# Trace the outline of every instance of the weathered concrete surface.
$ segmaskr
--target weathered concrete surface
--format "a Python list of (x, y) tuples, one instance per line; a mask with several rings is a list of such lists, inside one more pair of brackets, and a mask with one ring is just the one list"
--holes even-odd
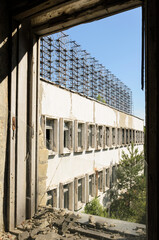
[(5, 170), (6, 152), (7, 128), (8, 110), (8, 78), (9, 60), (8, 43), (9, 23), (8, 24), (9, 18), (7, 14), (8, 13), (7, 8), (7, 2), (5, 1), (1, 1), (0, 12), (0, 27), (1, 31), (0, 36), (0, 84), (0, 230), (4, 229), (3, 228), (3, 209), (4, 189), (4, 174)]

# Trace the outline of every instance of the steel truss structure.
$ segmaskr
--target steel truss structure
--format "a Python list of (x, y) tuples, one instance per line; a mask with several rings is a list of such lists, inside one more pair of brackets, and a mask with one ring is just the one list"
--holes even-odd
[(86, 96), (96, 99), (105, 103), (117, 109), (132, 115), (132, 91), (120, 80), (93, 57), (87, 51), (82, 49), (80, 45), (76, 41), (72, 41), (70, 37), (63, 32), (60, 33), (41, 38), (40, 55), (40, 77), (53, 82), (59, 85), (80, 93)]

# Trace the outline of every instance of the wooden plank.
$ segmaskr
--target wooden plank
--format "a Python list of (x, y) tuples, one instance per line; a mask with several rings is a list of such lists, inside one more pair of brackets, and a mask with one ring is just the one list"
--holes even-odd
[(51, 19), (55, 19), (62, 16), (68, 16), (72, 14), (76, 14), (78, 12), (82, 12), (85, 10), (87, 10), (95, 7), (97, 8), (101, 1), (102, 0), (69, 0), (71, 1), (67, 1), (62, 4), (56, 6), (45, 11), (38, 15), (33, 17), (32, 20), (32, 26), (38, 25), (42, 25), (48, 22), (48, 17)]
[(158, 14), (158, 0), (145, 0), (146, 9), (145, 13), (146, 15), (145, 32), (146, 30), (145, 37), (146, 46), (145, 55), (146, 55), (145, 60), (146, 68), (145, 72), (146, 76), (146, 87), (145, 91), (146, 97), (146, 156), (148, 176), (148, 196), (148, 225), (147, 231), (148, 229), (148, 234), (147, 239), (157, 240), (159, 235), (158, 220), (158, 197), (159, 187), (158, 174), (159, 170), (158, 157), (159, 133), (159, 88), (158, 82), (159, 76), (158, 64), (159, 62), (158, 48), (159, 36), (158, 31), (159, 27)]
[(35, 178), (35, 211), (37, 211), (38, 207), (38, 195), (39, 191), (38, 176), (38, 172), (39, 156), (39, 104), (40, 106), (39, 99), (39, 92), (40, 76), (40, 40), (38, 37), (37, 42), (37, 67), (36, 72), (37, 70), (36, 83), (36, 134), (35, 132), (36, 136), (36, 161)]
[(115, 1), (111, 1), (111, 3), (107, 1), (107, 3), (104, 2), (103, 5), (100, 1), (101, 4), (95, 4), (92, 6), (87, 5), (85, 8), (78, 8), (78, 3), (75, 9), (70, 6), (68, 6), (68, 8), (65, 12), (61, 10), (61, 11), (58, 16), (56, 15), (58, 11), (58, 8), (56, 11), (52, 12), (46, 16), (42, 17), (40, 16), (37, 18), (32, 19), (32, 25), (34, 30), (36, 34), (41, 35), (46, 35), (50, 33), (54, 33), (59, 31), (64, 30), (82, 23), (87, 23), (96, 20), (104, 18), (121, 12), (137, 7), (141, 5), (141, 1), (124, 1), (120, 4), (119, 4)]
[(16, 184), (16, 225), (20, 224), (25, 220), (26, 216), (26, 162), (28, 158), (26, 142), (27, 138), (27, 90), (28, 66), (28, 62), (27, 43), (26, 30), (22, 27), (19, 32), (19, 43), (18, 62), (19, 60), (18, 69), (18, 82), (17, 111), (17, 172), (16, 177), (17, 175)]
[[(15, 174), (16, 164), (15, 166), (16, 158), (16, 130), (17, 126), (16, 121), (17, 123), (16, 116), (16, 105), (17, 81), (17, 67), (13, 68), (11, 69), (13, 69), (11, 73), (11, 93), (10, 106), (11, 110), (10, 115), (10, 152), (9, 150), (10, 156), (10, 160), (9, 177), (10, 175), (9, 182), (9, 211), (8, 209), (9, 215), (9, 227), (8, 225), (9, 230), (13, 230), (15, 227)], [(12, 39), (12, 66), (16, 66), (17, 64), (17, 47), (18, 31), (19, 31), (16, 25), (17, 24), (13, 24), (14, 28), (15, 26), (14, 32), (13, 30), (14, 35)]]
[(54, 1), (46, 0), (45, 1), (39, 0), (34, 0), (32, 1), (25, 1), (21, 2), (17, 1), (16, 4), (13, 5), (12, 10), (12, 14), (14, 18), (18, 20), (22, 20), (26, 18), (30, 18), (31, 19), (35, 17), (42, 17), (48, 14), (51, 18), (51, 12), (53, 11), (57, 11), (57, 9), (68, 7), (73, 9), (73, 12), (77, 6), (80, 10), (84, 7), (88, 9), (92, 8), (92, 3), (96, 9), (99, 5), (104, 9), (108, 8), (115, 5), (117, 6), (117, 10), (118, 12), (122, 10), (123, 11), (130, 9), (133, 7), (138, 7), (143, 2), (140, 0), (106, 0), (108, 1), (102, 0), (67, 0), (69, 1), (59, 0)]
[(37, 97), (36, 99), (37, 89), (37, 60), (37, 42), (36, 38), (33, 38), (33, 46), (31, 46), (32, 48), (32, 59), (30, 59), (30, 64), (32, 61), (32, 66), (30, 80), (31, 80), (30, 89), (29, 89), (31, 94), (29, 99), (30, 119), (29, 124), (30, 132), (29, 138), (30, 146), (30, 187), (29, 185), (30, 191), (29, 201), (30, 205), (28, 209), (28, 204), (27, 207), (29, 215), (28, 217), (30, 218), (34, 215), (35, 211), (35, 181), (36, 173), (35, 175), (36, 167), (36, 122), (36, 110), (37, 102), (36, 104)]
[(47, 11), (47, 9), (49, 9), (65, 2), (65, 0), (58, 0), (54, 1), (46, 0), (35, 0), (31, 1), (27, 0), (29, 1), (17, 1), (17, 4), (14, 4), (13, 8), (12, 6), (12, 13), (13, 17), (17, 20), (20, 20), (26, 18), (30, 18), (28, 17), (33, 16), (41, 13)]

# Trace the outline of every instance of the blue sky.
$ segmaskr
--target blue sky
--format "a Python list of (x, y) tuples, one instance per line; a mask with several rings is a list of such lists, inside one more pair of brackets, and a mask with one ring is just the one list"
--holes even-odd
[(144, 119), (145, 117), (145, 93), (141, 89), (141, 18), (142, 20), (141, 12), (141, 8), (137, 8), (132, 10), (90, 23), (86, 24), (82, 24), (66, 31), (71, 37), (72, 40), (74, 40), (81, 45), (82, 49), (86, 50), (109, 70), (132, 90), (133, 98), (133, 114)]

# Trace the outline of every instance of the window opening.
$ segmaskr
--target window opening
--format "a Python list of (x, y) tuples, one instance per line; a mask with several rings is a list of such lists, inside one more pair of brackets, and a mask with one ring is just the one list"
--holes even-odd
[(69, 208), (69, 184), (65, 184), (63, 187), (64, 193), (64, 208), (70, 209)]
[(82, 179), (79, 179), (78, 182), (78, 202), (82, 202)]
[(125, 132), (123, 128), (122, 130), (122, 143), (124, 146), (125, 142), (125, 136), (124, 132)]
[(48, 118), (48, 117), (43, 116), (41, 117), (46, 118), (45, 124), (45, 128), (44, 129), (44, 124), (43, 126), (43, 130), (45, 129), (45, 133), (44, 132), (45, 137), (46, 147), (49, 151), (49, 155), (51, 154), (55, 154), (57, 151), (57, 119)]
[(54, 138), (53, 134), (54, 124), (53, 120), (47, 119), (46, 120), (46, 145), (47, 149), (52, 150), (53, 150), (53, 138)]
[(64, 122), (64, 148), (69, 148), (69, 122)]
[(128, 129), (126, 129), (126, 144), (128, 144)]
[(106, 187), (109, 187), (109, 169), (106, 169)]
[(47, 205), (49, 205), (53, 206), (53, 195), (52, 191), (53, 190), (47, 192)]
[(101, 171), (102, 172), (98, 172), (98, 190), (101, 191), (102, 191), (102, 186), (103, 178), (102, 180), (103, 176), (103, 172)]
[(116, 143), (115, 140), (116, 135), (115, 132), (115, 128), (112, 128), (112, 145), (116, 146), (115, 145)]
[(89, 177), (89, 195), (92, 196), (93, 196), (93, 177), (95, 176), (91, 175)]
[(135, 145), (135, 130), (133, 130), (133, 142)]
[(82, 148), (82, 124), (79, 123), (78, 126), (78, 147)]
[(106, 146), (109, 147), (109, 146), (110, 136), (109, 138), (110, 132), (109, 127), (106, 127)]
[(60, 152), (61, 154), (70, 153), (73, 147), (72, 145), (73, 145), (72, 133), (73, 129), (72, 121), (64, 120), (61, 118), (60, 121)]
[(87, 150), (90, 150), (95, 147), (95, 138), (94, 140), (95, 136), (95, 125), (91, 124), (88, 124), (88, 137)]
[(120, 145), (120, 129), (118, 127), (117, 132), (117, 145)]

